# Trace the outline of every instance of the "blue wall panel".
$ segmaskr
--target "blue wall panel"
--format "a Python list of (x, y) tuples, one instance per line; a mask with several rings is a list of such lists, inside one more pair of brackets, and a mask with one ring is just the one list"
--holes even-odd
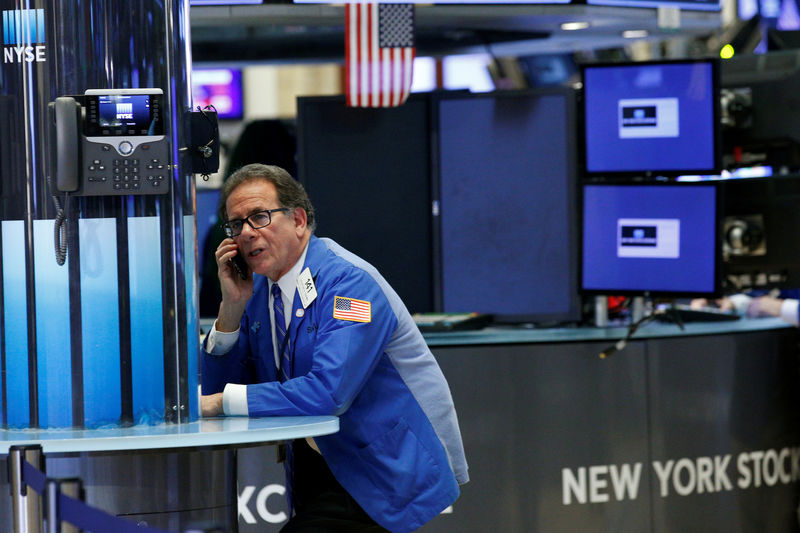
[(39, 427), (68, 427), (72, 425), (72, 394), (70, 336), (68, 265), (59, 266), (56, 261), (53, 235), (54, 231), (54, 220), (34, 220), (34, 259), (36, 318), (38, 398), (39, 402)]
[(198, 393), (199, 377), (198, 372), (199, 338), (198, 285), (196, 268), (197, 244), (195, 221), (195, 216), (184, 216), (184, 272), (186, 277), (187, 321), (187, 356), (189, 412), (190, 420), (198, 418)]
[(131, 338), (133, 405), (133, 417), (135, 423), (150, 423), (162, 421), (164, 416), (164, 360), (162, 304), (161, 253), (160, 242), (160, 226), (158, 217), (128, 218), (130, 277)]
[(8, 427), (27, 427), (30, 423), (28, 375), (27, 310), (25, 251), (23, 221), (2, 221), (2, 243), (4, 296), (3, 307), (5, 331), (6, 375), (8, 408)]
[(116, 219), (83, 219), (79, 221), (80, 243), (81, 295), (84, 383), (84, 407), (85, 425), (90, 428), (119, 422), (121, 411), (120, 351), (116, 227)]

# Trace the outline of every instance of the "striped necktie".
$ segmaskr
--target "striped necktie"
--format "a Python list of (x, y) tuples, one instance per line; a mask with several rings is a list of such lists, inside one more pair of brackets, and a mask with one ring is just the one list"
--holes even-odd
[(272, 287), (273, 305), (275, 320), (276, 345), (278, 349), (280, 370), (280, 381), (284, 382), (292, 377), (291, 351), (289, 344), (289, 340), (286, 329), (286, 323), (281, 292), (279, 285), (275, 282)]
[[(271, 291), (273, 298), (273, 307), (275, 322), (276, 345), (278, 348), (280, 366), (279, 377), (282, 383), (292, 378), (291, 351), (289, 345), (289, 341), (286, 329), (286, 323), (281, 291), (278, 283), (273, 283)], [(288, 516), (291, 517), (293, 509), (293, 455), (292, 442), (288, 440), (284, 446), (283, 454), (279, 449), (279, 455), (286, 454), (283, 461), (286, 479), (286, 490), (288, 509)]]

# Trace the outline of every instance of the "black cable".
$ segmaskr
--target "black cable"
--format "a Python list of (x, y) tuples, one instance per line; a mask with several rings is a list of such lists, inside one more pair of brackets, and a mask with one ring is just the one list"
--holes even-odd
[[(58, 197), (56, 194), (51, 194), (56, 210), (56, 215), (54, 223), (54, 245), (56, 262), (60, 266), (65, 265), (68, 249), (68, 227), (66, 223), (68, 217), (64, 210)], [(64, 200), (66, 206), (69, 207), (69, 199), (66, 192)], [(52, 179), (49, 175), (47, 179), (52, 191)]]
[(654, 320), (660, 316), (668, 314), (672, 316), (682, 331), (684, 328), (683, 323), (677, 311), (673, 307), (669, 308), (656, 310), (652, 313), (643, 317), (630, 325), (626, 336), (615, 343), (609, 346), (599, 354), (599, 358), (603, 359), (607, 358), (613, 354), (624, 349), (628, 342), (640, 327)]

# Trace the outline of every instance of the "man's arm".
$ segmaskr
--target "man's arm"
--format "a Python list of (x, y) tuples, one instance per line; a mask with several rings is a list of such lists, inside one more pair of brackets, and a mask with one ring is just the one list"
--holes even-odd
[[(750, 307), (752, 308), (752, 315), (757, 316), (772, 316), (779, 317), (791, 324), (797, 326), (800, 321), (798, 314), (798, 300), (790, 298), (783, 299), (770, 296), (762, 296), (753, 300)], [(751, 309), (748, 309), (748, 315), (751, 315)]]
[[(753, 318), (778, 317), (790, 324), (797, 326), (800, 324), (800, 301), (793, 298), (779, 298), (768, 295), (753, 297), (743, 294), (735, 294), (717, 302), (720, 309), (727, 310), (732, 309), (741, 315)], [(706, 305), (707, 300), (694, 300), (692, 306), (701, 306)]]
[[(245, 374), (251, 370), (247, 362), (247, 331), (239, 332), (247, 304), (254, 293), (252, 276), (245, 280), (241, 279), (228, 262), (238, 253), (238, 247), (232, 239), (228, 238), (222, 241), (215, 252), (222, 297), (218, 317), (211, 331), (205, 340), (200, 353), (202, 365), (202, 390), (210, 398), (214, 395), (221, 392), (228, 382), (243, 383), (247, 378)], [(215, 416), (224, 413), (221, 401), (207, 399), (204, 395), (201, 399), (201, 412), (205, 416)]]
[[(313, 345), (296, 338), (295, 365), (308, 370), (285, 382), (261, 382), (247, 386), (247, 402), (250, 416), (311, 415), (337, 415), (347, 409), (375, 368), (397, 324), (397, 320), (388, 301), (378, 285), (366, 272), (353, 268), (346, 276), (341, 277), (332, 285), (317, 284), (318, 297), (311, 305), (316, 306), (319, 314), (313, 335)], [(334, 302), (337, 296), (370, 303), (369, 322), (364, 322), (333, 318)], [(300, 328), (300, 334), (306, 334), (306, 328)]]

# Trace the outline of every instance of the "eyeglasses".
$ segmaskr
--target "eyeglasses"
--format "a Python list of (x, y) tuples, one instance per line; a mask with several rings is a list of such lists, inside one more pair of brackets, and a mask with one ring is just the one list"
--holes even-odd
[(282, 207), (274, 209), (260, 211), (252, 214), (243, 219), (235, 219), (225, 222), (222, 226), (227, 237), (232, 238), (240, 235), (246, 222), (254, 229), (259, 229), (268, 226), (271, 222), (271, 214), (277, 212), (283, 212), (290, 211), (291, 208)]

